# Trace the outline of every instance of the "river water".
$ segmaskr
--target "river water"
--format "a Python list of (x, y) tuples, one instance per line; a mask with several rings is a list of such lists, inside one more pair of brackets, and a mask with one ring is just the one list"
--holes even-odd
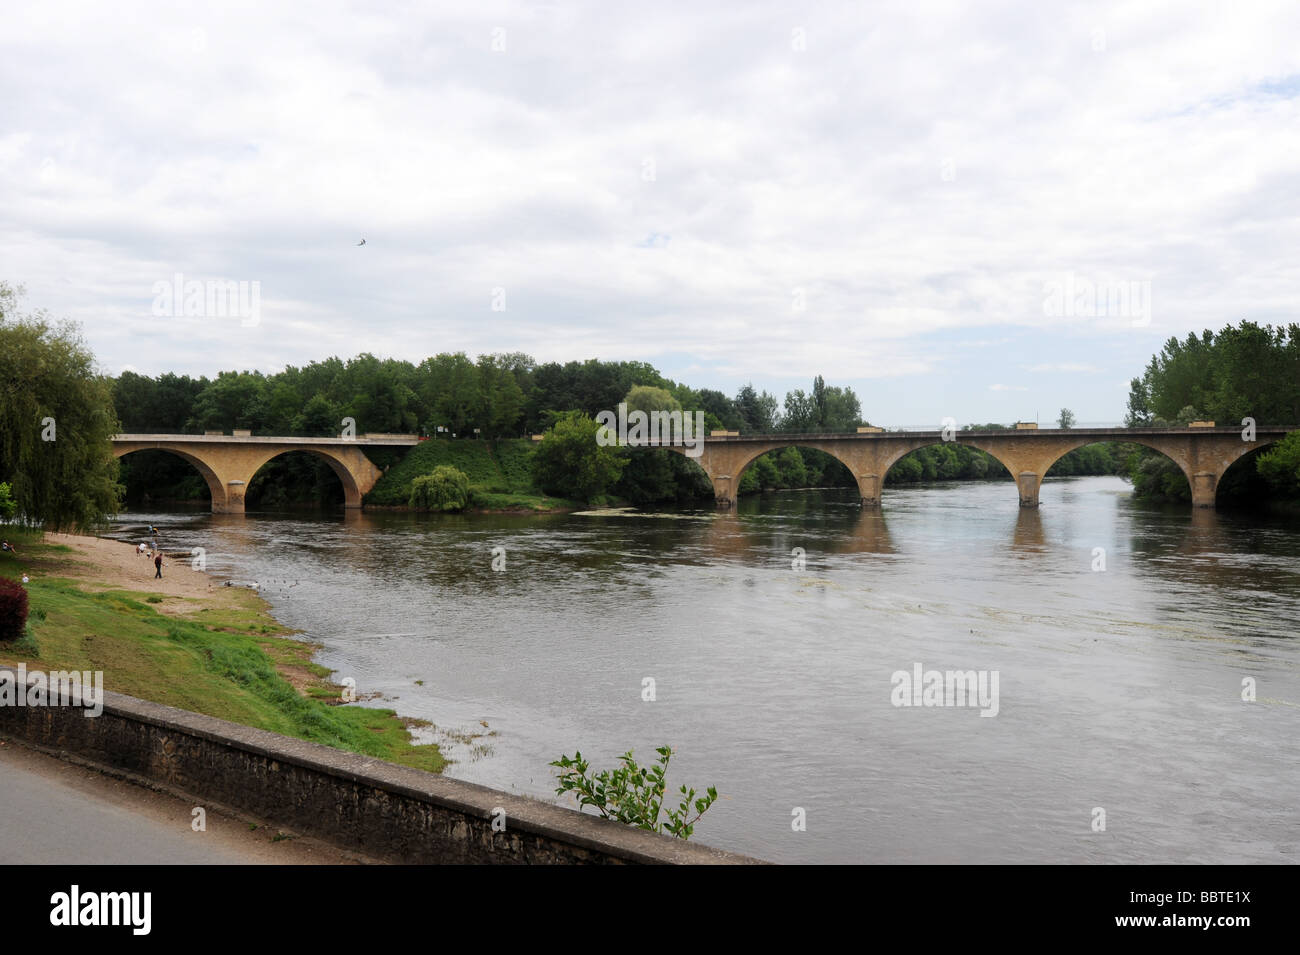
[[(1133, 500), (1125, 481), (1102, 477), (1047, 480), (1038, 510), (1020, 510), (1013, 483), (969, 483), (886, 489), (883, 510), (863, 511), (851, 490), (786, 492), (745, 500), (732, 511), (510, 515), (136, 513), (123, 515), (113, 535), (135, 540), (144, 521), (158, 524), (168, 552), (204, 546), (210, 572), (258, 584), (278, 619), (325, 647), (317, 659), (385, 706), (436, 725), (426, 732), (456, 761), (448, 775), (554, 801), (551, 760), (578, 749), (599, 768), (629, 748), (648, 761), (659, 744), (674, 746), (669, 785), (717, 786), (721, 797), (695, 828), (697, 841), (782, 862), (1084, 862), (1201, 863), (1296, 862), (1300, 848), (1300, 522), (1150, 506)], [(985, 706), (894, 705), (925, 699), (895, 690), (895, 674), (971, 670), (987, 679)]]

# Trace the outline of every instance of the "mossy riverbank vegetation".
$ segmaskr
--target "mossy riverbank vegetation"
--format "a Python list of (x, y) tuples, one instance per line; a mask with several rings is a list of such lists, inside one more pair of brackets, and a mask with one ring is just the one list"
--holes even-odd
[(26, 573), (29, 613), (26, 636), (0, 646), (0, 665), (26, 664), (28, 669), (102, 671), (107, 690), (434, 772), (440, 772), (447, 762), (437, 745), (415, 743), (408, 722), (389, 709), (343, 704), (343, 687), (330, 681), (330, 671), (311, 660), (318, 647), (300, 639), (270, 616), (266, 603), (252, 590), (222, 586), (178, 560), (165, 567), (163, 580), (151, 580), (152, 565), (137, 559), (126, 544), (94, 538), (50, 536), (7, 526), (3, 532), (16, 551), (0, 554), (0, 575), (17, 581)]

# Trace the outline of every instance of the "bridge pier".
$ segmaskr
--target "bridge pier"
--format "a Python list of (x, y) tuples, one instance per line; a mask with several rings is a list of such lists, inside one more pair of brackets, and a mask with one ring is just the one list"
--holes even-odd
[(881, 506), (880, 502), (882, 479), (878, 474), (858, 474), (857, 478), (860, 494), (861, 506), (869, 508), (877, 508)]
[(225, 490), (225, 501), (219, 502), (214, 494), (212, 501), (212, 513), (228, 513), (241, 514), (245, 513), (245, 496), (246, 482), (238, 479), (227, 482)]
[(1200, 472), (1192, 475), (1191, 486), (1193, 508), (1215, 508), (1218, 476), (1212, 472)]
[(710, 478), (715, 494), (715, 502), (717, 507), (725, 509), (731, 507), (734, 501), (732, 490), (732, 476), (728, 474)]
[(1023, 471), (1019, 473), (1017, 481), (1019, 490), (1019, 503), (1021, 508), (1037, 508), (1039, 504), (1039, 495), (1042, 479), (1041, 475), (1028, 471)]

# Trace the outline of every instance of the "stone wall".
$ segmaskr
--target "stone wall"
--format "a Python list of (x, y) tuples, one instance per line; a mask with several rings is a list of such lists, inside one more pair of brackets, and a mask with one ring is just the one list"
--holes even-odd
[(757, 860), (633, 828), (565, 808), (114, 693), (106, 693), (102, 715), (91, 717), (75, 706), (0, 707), (0, 735), (193, 796), (196, 806), (221, 805), (373, 857), (397, 863), (537, 863), (746, 864)]

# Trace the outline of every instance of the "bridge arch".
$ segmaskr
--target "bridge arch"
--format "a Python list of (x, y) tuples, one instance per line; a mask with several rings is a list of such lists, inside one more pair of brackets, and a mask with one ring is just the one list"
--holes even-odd
[[(946, 441), (940, 440), (931, 441), (900, 453), (886, 455), (883, 462), (884, 472), (882, 480), (887, 481), (894, 468), (911, 456), (929, 448), (947, 446), (966, 447), (970, 450), (983, 452), (991, 458), (994, 466), (1000, 466), (1010, 471), (1005, 461), (995, 455), (980, 448), (976, 448), (956, 440)], [(969, 479), (970, 475), (963, 474), (955, 477), (965, 477)], [(939, 480), (949, 479), (939, 476)], [(992, 477), (998, 477), (995, 471)]]
[(307, 447), (289, 447), (275, 450), (267, 454), (264, 459), (251, 470), (245, 483), (245, 490), (252, 486), (254, 480), (265, 466), (287, 455), (305, 454), (328, 465), (341, 484), (345, 507), (358, 508), (362, 506), (363, 491), (359, 484), (356, 476), (343, 460), (327, 449)]
[(733, 476), (734, 480), (734, 487), (738, 490), (742, 479), (750, 467), (760, 458), (768, 454), (781, 451), (787, 448), (798, 448), (821, 451), (827, 454), (842, 465), (848, 473), (856, 479), (852, 463), (833, 450), (823, 447), (816, 447), (814, 442), (806, 440), (795, 440), (787, 443), (776, 443), (759, 451), (755, 451), (740, 458), (740, 463), (735, 468)]
[(227, 494), (226, 488), (221, 479), (209, 464), (200, 457), (179, 448), (165, 447), (138, 447), (122, 446), (114, 444), (113, 449), (114, 456), (119, 459), (144, 451), (161, 451), (177, 457), (192, 466), (204, 480), (209, 490), (214, 512), (225, 505)]

